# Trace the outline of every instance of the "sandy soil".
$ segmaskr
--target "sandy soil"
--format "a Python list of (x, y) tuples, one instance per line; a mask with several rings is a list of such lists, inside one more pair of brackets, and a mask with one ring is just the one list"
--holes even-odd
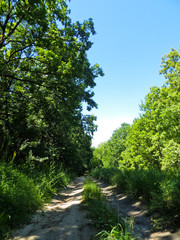
[(132, 220), (133, 222), (133, 227), (134, 235), (138, 237), (138, 239), (147, 240), (180, 240), (180, 229), (173, 233), (169, 231), (159, 231), (152, 232), (152, 225), (151, 216), (148, 215), (146, 210), (143, 205), (140, 201), (134, 202), (125, 195), (117, 192), (116, 186), (110, 186), (99, 181), (97, 182), (96, 180), (96, 182), (101, 188), (103, 192), (106, 196), (108, 200), (110, 205), (118, 211), (120, 216), (124, 218), (128, 218)]
[[(15, 232), (11, 240), (93, 240), (97, 232), (92, 226), (92, 222), (86, 218), (86, 214), (82, 209), (81, 205), (82, 199), (82, 187), (85, 177), (78, 177), (72, 184), (67, 187), (67, 189), (54, 196), (50, 204), (46, 205), (43, 212), (38, 212), (33, 218), (30, 224), (26, 226), (22, 229)], [(180, 230), (175, 233), (171, 233), (170, 231), (160, 232), (151, 233), (152, 226), (151, 217), (147, 215), (147, 213), (141, 202), (134, 202), (124, 195), (117, 192), (115, 186), (109, 186), (101, 182), (97, 182), (102, 189), (108, 200), (110, 205), (118, 211), (120, 216), (125, 218), (129, 218), (133, 219), (133, 228), (135, 236), (138, 236), (138, 240), (180, 240)]]
[(85, 217), (85, 213), (81, 210), (82, 192), (82, 187), (85, 177), (81, 177), (76, 179), (72, 184), (68, 186), (66, 190), (54, 196), (50, 204), (46, 205), (44, 211), (36, 214), (33, 218), (31, 223), (20, 230), (16, 231), (14, 235), (11, 239), (16, 240), (88, 240), (92, 239), (96, 235), (95, 231), (92, 227), (91, 221)]

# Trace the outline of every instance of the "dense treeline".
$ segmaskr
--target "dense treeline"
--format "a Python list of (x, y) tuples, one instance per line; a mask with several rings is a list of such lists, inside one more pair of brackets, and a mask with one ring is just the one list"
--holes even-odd
[(15, 164), (23, 164), (27, 159), (42, 162), (49, 164), (53, 162), (58, 165), (63, 163), (65, 166), (73, 168), (80, 172), (83, 171), (91, 157), (90, 150), (91, 137), (95, 127), (93, 121), (95, 117), (88, 115), (83, 117), (82, 110), (82, 102), (86, 102), (88, 111), (97, 106), (92, 98), (95, 93), (91, 90), (95, 85), (95, 78), (103, 73), (98, 65), (91, 66), (87, 57), (87, 50), (93, 45), (89, 39), (91, 34), (95, 34), (93, 23), (91, 19), (82, 23), (72, 23), (69, 14), (66, 1), (62, 0), (45, 1), (39, 0), (15, 0), (11, 1), (5, 0), (0, 2), (0, 87), (0, 147), (1, 158), (7, 162), (13, 160)]
[[(5, 228), (9, 229), (18, 223), (39, 206), (57, 186), (63, 186), (67, 181), (62, 179), (70, 179), (69, 173), (82, 174), (87, 168), (92, 156), (91, 139), (96, 126), (93, 122), (96, 118), (92, 115), (82, 115), (83, 103), (86, 103), (88, 111), (97, 106), (93, 99), (94, 94), (93, 89), (96, 85), (95, 78), (103, 74), (101, 69), (97, 64), (92, 67), (87, 57), (87, 52), (92, 46), (90, 38), (95, 32), (93, 23), (91, 19), (82, 23), (78, 22), (72, 23), (70, 16), (70, 11), (65, 0), (1, 0), (0, 5), (0, 159), (1, 165), (0, 170), (0, 235)], [(21, 204), (21, 211), (15, 210), (20, 208)]]
[(95, 149), (93, 158), (91, 162), (92, 168), (100, 167), (94, 171), (94, 175), (117, 184), (121, 189), (126, 191), (133, 197), (143, 197), (153, 212), (159, 212), (164, 218), (172, 223), (178, 223), (180, 218), (180, 155), (180, 52), (172, 49), (170, 53), (163, 57), (162, 62), (162, 67), (160, 73), (164, 75), (166, 82), (161, 88), (157, 87), (152, 87), (150, 91), (147, 95), (144, 102), (140, 105), (141, 113), (138, 119), (135, 119), (132, 125), (122, 124), (120, 128), (115, 130), (110, 140), (102, 144)]

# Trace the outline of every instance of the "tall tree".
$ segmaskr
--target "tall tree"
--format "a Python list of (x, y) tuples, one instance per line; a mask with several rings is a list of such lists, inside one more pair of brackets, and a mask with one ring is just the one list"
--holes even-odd
[(129, 135), (127, 139), (127, 149), (123, 154), (124, 164), (137, 168), (142, 167), (154, 167), (154, 166), (165, 169), (177, 166), (179, 165), (180, 133), (180, 92), (179, 94), (180, 86), (180, 53), (172, 48), (170, 53), (162, 58), (162, 68), (160, 73), (164, 75), (166, 82), (161, 88), (153, 87), (146, 97), (145, 102), (141, 104), (142, 113), (139, 119), (136, 120), (133, 124)]
[[(95, 85), (95, 78), (99, 75), (103, 75), (102, 71), (97, 64), (92, 67), (87, 57), (87, 52), (92, 45), (89, 39), (91, 34), (95, 34), (94, 26), (91, 19), (82, 23), (72, 23), (69, 15), (69, 11), (65, 0), (12, 0), (3, 0), (0, 4), (0, 60), (0, 114), (1, 148), (7, 160), (15, 156), (17, 162), (21, 162), (30, 155), (35, 155), (33, 159), (55, 159), (68, 163), (66, 150), (74, 139), (72, 136), (72, 129), (80, 129), (87, 135), (91, 136), (95, 128), (93, 124), (93, 117), (83, 117), (82, 112), (82, 102), (86, 102), (88, 111), (97, 106), (93, 99), (94, 93), (92, 90)], [(87, 130), (91, 127), (91, 131)]]
[(130, 125), (126, 123), (122, 123), (120, 128), (116, 129), (113, 133), (111, 138), (105, 143), (100, 144), (94, 151), (92, 162), (91, 161), (92, 166), (96, 166), (95, 165), (99, 166), (103, 165), (106, 167), (118, 167), (122, 160), (122, 156), (121, 155), (124, 150), (125, 152), (126, 147), (125, 142), (126, 144), (126, 139), (128, 135), (130, 129)]

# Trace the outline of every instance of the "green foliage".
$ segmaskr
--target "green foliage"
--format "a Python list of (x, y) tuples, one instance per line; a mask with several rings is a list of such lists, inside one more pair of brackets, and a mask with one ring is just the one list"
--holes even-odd
[(0, 133), (0, 153), (4, 160), (9, 161), (13, 158), (15, 164), (19, 165), (25, 163), (27, 159), (47, 164), (56, 163), (57, 167), (62, 164), (68, 168), (76, 169), (79, 175), (87, 168), (92, 154), (91, 149), (91, 137), (97, 126), (92, 122), (96, 119), (93, 115), (88, 115), (84, 116), (82, 113), (82, 103), (85, 102), (89, 111), (93, 108), (97, 106), (93, 99), (94, 94), (93, 89), (96, 85), (95, 80), (96, 77), (103, 74), (98, 64), (91, 66), (87, 57), (87, 51), (91, 48), (92, 44), (89, 39), (91, 35), (95, 34), (94, 26), (91, 19), (83, 22), (72, 23), (69, 14), (70, 12), (65, 0), (39, 1), (27, 0), (26, 2), (22, 0), (12, 1), (5, 0), (0, 2), (1, 15), (0, 20)]
[(160, 174), (158, 170), (153, 169), (151, 170), (145, 170), (137, 171), (139, 170), (133, 171), (135, 170), (129, 170), (128, 174), (126, 178), (126, 190), (129, 195), (134, 198), (135, 197), (143, 197), (144, 200), (148, 202), (150, 202), (152, 195), (153, 192), (159, 192), (159, 186), (160, 182), (162, 179), (162, 174)]
[(110, 140), (111, 158), (111, 167), (116, 167), (120, 164), (118, 164), (122, 159), (121, 153), (126, 149), (126, 145), (125, 147), (126, 141), (126, 137), (127, 137), (130, 130), (130, 125), (126, 123), (122, 123), (120, 128), (114, 131)]
[(110, 183), (111, 181), (111, 177), (116, 175), (118, 171), (118, 169), (114, 168), (107, 168), (103, 167), (101, 168), (97, 168), (93, 170), (92, 171), (91, 173), (93, 177), (95, 177), (97, 179), (103, 180), (107, 183)]
[(154, 194), (153, 192), (153, 199), (152, 197), (150, 208), (151, 206), (151, 211), (160, 213), (160, 219), (164, 221), (167, 224), (175, 225), (179, 225), (180, 219), (180, 197), (179, 199), (180, 193), (180, 175), (177, 173), (175, 176), (173, 172), (169, 172), (160, 183), (160, 189), (159, 193), (155, 192)]
[(164, 169), (171, 168), (175, 169), (179, 168), (179, 157), (178, 155), (180, 139), (179, 137), (180, 133), (180, 127), (179, 129), (180, 121), (179, 113), (180, 107), (180, 97), (179, 90), (180, 86), (179, 71), (179, 65), (180, 54), (173, 49), (168, 55), (163, 58), (161, 74), (163, 74), (167, 80), (165, 84), (160, 88), (156, 87), (152, 87), (150, 91), (146, 96), (144, 103), (141, 104), (141, 109), (142, 113), (139, 119), (136, 119), (132, 125), (126, 140), (126, 150), (122, 154), (123, 161), (119, 163), (123, 166), (136, 168), (149, 168), (156, 167)]
[(84, 181), (83, 190), (83, 200), (87, 202), (94, 200), (103, 198), (103, 196), (101, 190), (97, 185), (97, 184), (93, 182), (89, 179), (87, 178), (85, 182)]
[(27, 163), (23, 165), (21, 165), (21, 172), (23, 172), (28, 178), (33, 180), (35, 184), (38, 188), (40, 192), (42, 200), (44, 201), (48, 201), (50, 200), (53, 193), (59, 191), (59, 189), (64, 188), (76, 175), (68, 169), (69, 170), (64, 170), (63, 166), (56, 167), (56, 165), (46, 166), (45, 167), (43, 162), (40, 166), (38, 163), (38, 168), (36, 164), (31, 163)]
[(33, 213), (42, 206), (45, 201), (49, 201), (53, 193), (66, 186), (69, 182), (75, 175), (68, 173), (61, 168), (57, 169), (53, 168), (53, 166), (49, 169), (40, 170), (31, 165), (27, 164), (21, 167), (21, 171), (10, 164), (3, 163), (0, 167), (0, 231), (0, 237), (7, 235), (8, 231), (17, 226), (28, 221)]
[(0, 4), (0, 117), (0, 160), (1, 164), (0, 181), (0, 229), (5, 231), (28, 219), (31, 214), (46, 201), (50, 199), (53, 192), (66, 185), (74, 174), (82, 174), (89, 167), (89, 163), (92, 156), (91, 139), (96, 127), (93, 121), (97, 118), (92, 115), (82, 115), (83, 103), (85, 103), (88, 111), (98, 106), (93, 99), (94, 94), (93, 89), (96, 85), (95, 78), (104, 74), (98, 64), (91, 65), (87, 56), (87, 51), (91, 48), (92, 44), (90, 37), (95, 34), (94, 26), (92, 19), (86, 20), (82, 23), (78, 22), (72, 23), (69, 15), (70, 11), (65, 0), (26, 0), (2, 0)]
[(104, 230), (97, 235), (100, 236), (100, 240), (132, 240), (136, 238), (132, 238), (128, 229), (126, 225), (125, 229), (124, 231), (122, 227), (119, 223), (117, 226), (113, 227), (111, 231), (109, 232)]
[[(140, 106), (141, 114), (133, 123), (130, 127), (125, 126), (126, 133), (124, 137), (117, 138), (115, 133), (110, 140), (97, 148), (94, 152), (94, 158), (102, 162), (104, 168), (100, 169), (95, 169), (95, 167), (101, 167), (99, 164), (93, 168), (93, 176), (97, 177), (111, 183), (116, 183), (119, 188), (127, 193), (132, 197), (141, 197), (149, 206), (153, 212), (158, 212), (167, 223), (178, 223), (179, 219), (179, 194), (180, 146), (180, 77), (180, 52), (172, 49), (170, 53), (166, 55), (162, 58), (162, 68), (160, 73), (164, 75), (166, 82), (161, 88), (157, 87), (152, 87)], [(116, 171), (110, 167), (116, 167), (120, 169)], [(117, 132), (124, 129), (123, 125)]]
[(124, 170), (119, 169), (108, 169), (103, 168), (99, 169), (92, 170), (92, 176), (109, 182), (111, 184), (116, 184), (119, 190), (124, 192), (133, 198), (141, 198), (146, 204), (151, 212), (158, 214), (162, 224), (162, 220), (166, 224), (178, 224), (180, 220), (180, 201), (179, 197), (180, 193), (180, 178), (179, 173), (168, 172), (162, 172), (157, 169), (137, 170), (128, 169)]
[(83, 189), (83, 196), (84, 204), (88, 210), (88, 216), (94, 220), (95, 226), (99, 229), (103, 229), (110, 230), (112, 226), (116, 226), (119, 222), (124, 228), (124, 220), (119, 217), (116, 211), (110, 208), (105, 197), (102, 193), (100, 188), (93, 182), (89, 179), (87, 179), (84, 184)]
[(37, 208), (41, 207), (43, 202), (40, 191), (34, 183), (32, 179), (27, 178), (24, 174), (19, 171), (15, 169), (10, 165), (4, 164), (0, 166), (0, 191), (1, 195), (0, 202), (0, 235), (5, 231), (9, 230), (9, 229), (14, 227), (23, 222), (26, 222), (29, 218), (31, 214), (35, 212)]
[(162, 165), (162, 169), (164, 170), (179, 171), (180, 169), (180, 144), (177, 143), (173, 140), (169, 140), (165, 145), (162, 151), (162, 155), (163, 155), (161, 163)]
[(93, 158), (91, 161), (91, 165), (95, 167), (96, 166), (100, 166), (103, 164), (104, 167), (117, 167), (122, 159), (121, 153), (126, 149), (125, 142), (126, 142), (126, 138), (130, 129), (130, 125), (125, 123), (123, 123), (119, 129), (115, 130), (110, 140), (105, 143), (100, 144), (93, 152)]

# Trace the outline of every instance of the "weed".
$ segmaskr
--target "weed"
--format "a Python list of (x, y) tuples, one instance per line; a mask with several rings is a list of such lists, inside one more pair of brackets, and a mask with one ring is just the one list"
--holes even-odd
[(116, 226), (112, 228), (110, 232), (104, 230), (97, 234), (100, 238), (100, 240), (132, 240), (136, 238), (132, 238), (128, 229), (127, 226), (124, 228), (119, 224), (116, 225)]
[[(87, 179), (84, 184), (83, 189), (84, 189), (83, 196), (84, 204), (87, 208), (89, 217), (94, 220), (94, 222), (95, 226), (99, 229), (104, 229), (104, 233), (108, 233), (109, 231), (115, 232), (117, 229), (117, 227), (113, 228), (113, 231), (112, 230), (112, 226), (119, 226), (119, 234), (123, 234), (121, 235), (124, 236), (128, 234), (129, 238), (121, 238), (124, 239), (133, 239), (131, 238), (130, 238), (130, 234), (127, 230), (126, 224), (125, 220), (119, 217), (117, 211), (116, 211), (108, 206), (107, 201), (105, 197), (102, 193), (100, 188), (93, 182), (89, 179)], [(98, 234), (99, 237), (102, 234)]]

